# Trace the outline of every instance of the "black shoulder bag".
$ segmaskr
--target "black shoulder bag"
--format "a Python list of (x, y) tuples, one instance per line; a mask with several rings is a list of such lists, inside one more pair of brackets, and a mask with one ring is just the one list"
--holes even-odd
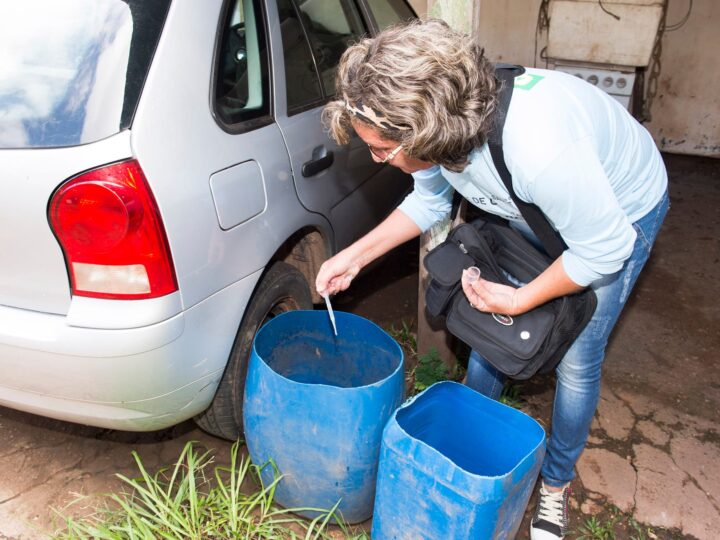
[(484, 279), (516, 287), (537, 277), (566, 249), (564, 241), (537, 206), (521, 201), (513, 191), (511, 175), (505, 164), (502, 146), (502, 132), (513, 89), (514, 77), (523, 73), (523, 67), (498, 64), (495, 73), (501, 84), (496, 122), (488, 143), (493, 161), (511, 197), (549, 256), (537, 249), (518, 232), (496, 218), (482, 218), (454, 227), (445, 241), (429, 252), (423, 262), (431, 278), (426, 294), (427, 311), (434, 316), (445, 316), (448, 331), (473, 348), (501, 372), (515, 379), (526, 379), (538, 372), (547, 372), (553, 370), (592, 317), (597, 303), (595, 294), (590, 287), (578, 293), (557, 298), (518, 316), (481, 312), (470, 306), (460, 284), (463, 269), (473, 266), (480, 268)]

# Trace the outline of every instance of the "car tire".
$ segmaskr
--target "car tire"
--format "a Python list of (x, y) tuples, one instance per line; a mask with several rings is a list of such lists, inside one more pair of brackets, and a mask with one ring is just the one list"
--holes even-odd
[(210, 407), (194, 419), (200, 428), (213, 435), (230, 440), (237, 440), (243, 436), (242, 415), (245, 380), (254, 337), (259, 328), (267, 321), (284, 312), (300, 309), (312, 309), (312, 297), (307, 281), (301, 272), (294, 267), (284, 262), (276, 262), (265, 273), (255, 291), (246, 309), (239, 329), (224, 373)]

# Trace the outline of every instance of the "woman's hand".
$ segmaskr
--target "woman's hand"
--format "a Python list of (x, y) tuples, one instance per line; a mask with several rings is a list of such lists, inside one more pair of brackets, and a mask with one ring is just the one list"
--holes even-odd
[(556, 260), (536, 278), (520, 288), (516, 288), (488, 281), (481, 278), (471, 284), (467, 278), (467, 270), (463, 271), (461, 283), (468, 300), (472, 306), (480, 311), (510, 315), (517, 315), (527, 312), (544, 303), (560, 296), (571, 294), (581, 291), (584, 287), (573, 282), (565, 272), (561, 257)]
[(335, 294), (348, 288), (351, 282), (360, 270), (361, 266), (355, 259), (348, 250), (344, 250), (333, 257), (325, 261), (321, 266), (315, 281), (316, 290), (320, 294)]
[(315, 287), (319, 294), (335, 294), (348, 288), (351, 282), (361, 269), (391, 249), (420, 234), (420, 230), (417, 225), (400, 210), (395, 209), (384, 221), (359, 240), (323, 263), (316, 277)]
[(474, 283), (470, 283), (467, 278), (467, 271), (464, 269), (461, 281), (464, 292), (471, 306), (480, 311), (510, 315), (517, 315), (525, 312), (527, 310), (520, 307), (519, 296), (520, 289), (505, 285), (488, 281), (481, 278), (477, 279)]

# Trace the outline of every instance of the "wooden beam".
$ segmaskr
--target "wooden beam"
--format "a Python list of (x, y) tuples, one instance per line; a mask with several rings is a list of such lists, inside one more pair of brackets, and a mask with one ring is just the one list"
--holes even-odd
[(456, 218), (451, 222), (449, 217), (433, 226), (421, 235), (419, 253), (419, 275), (417, 333), (417, 355), (427, 354), (433, 347), (452, 371), (456, 368), (457, 360), (455, 354), (454, 337), (446, 331), (443, 320), (431, 316), (426, 312), (425, 294), (430, 278), (423, 264), (424, 258), (430, 250), (445, 240), (451, 228), (463, 222), (467, 203), (465, 199), (461, 199)]
[(417, 336), (417, 352), (418, 356), (429, 353), (434, 348), (439, 355), (451, 370), (455, 368), (457, 360), (452, 350), (452, 335), (445, 330), (443, 322), (430, 316), (426, 311), (425, 294), (430, 278), (423, 264), (424, 257), (436, 243), (436, 239), (428, 232), (422, 234), (420, 239), (419, 262)]

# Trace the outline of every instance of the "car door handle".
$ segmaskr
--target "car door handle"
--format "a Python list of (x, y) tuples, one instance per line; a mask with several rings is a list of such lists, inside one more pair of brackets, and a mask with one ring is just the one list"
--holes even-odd
[[(334, 163), (334, 155), (333, 151), (326, 151), (324, 147), (318, 147), (313, 152), (313, 158), (302, 165), (302, 175), (305, 177), (309, 177), (317, 174), (323, 170), (328, 168)], [(320, 156), (321, 152), (325, 155)]]

